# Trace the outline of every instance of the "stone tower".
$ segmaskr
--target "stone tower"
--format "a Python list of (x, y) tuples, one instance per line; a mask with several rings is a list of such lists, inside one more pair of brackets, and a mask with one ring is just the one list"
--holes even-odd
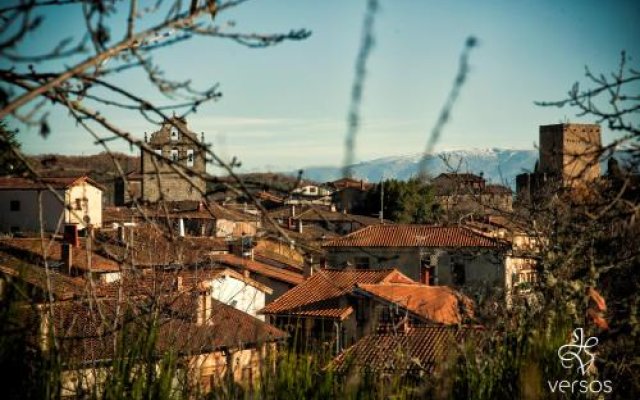
[(540, 140), (539, 155), (539, 172), (559, 180), (562, 187), (574, 187), (578, 185), (587, 183), (596, 179), (600, 176), (600, 168), (599, 161), (601, 149), (601, 135), (600, 126), (595, 124), (570, 124), (542, 125), (539, 129)]
[(205, 155), (200, 147), (203, 143), (198, 138), (196, 134), (189, 130), (185, 118), (174, 117), (164, 122), (159, 130), (151, 134), (147, 144), (156, 154), (161, 155), (178, 163), (177, 167), (186, 174), (188, 178), (182, 176), (172, 168), (168, 162), (155, 158), (155, 163), (152, 155), (143, 152), (141, 156), (142, 184), (142, 200), (151, 203), (158, 202), (161, 198), (165, 201), (202, 201), (202, 194), (206, 188), (206, 181), (200, 176), (192, 175), (185, 169), (181, 169), (182, 165), (199, 174), (206, 174), (206, 164)]

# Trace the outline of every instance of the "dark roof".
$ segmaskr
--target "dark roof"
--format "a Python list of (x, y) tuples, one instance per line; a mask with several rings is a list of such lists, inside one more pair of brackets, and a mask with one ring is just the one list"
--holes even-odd
[(484, 177), (470, 173), (442, 173), (435, 178), (434, 177), (434, 182), (445, 180), (450, 180), (458, 182), (480, 182), (484, 181)]
[(395, 225), (371, 225), (343, 237), (326, 242), (322, 247), (450, 247), (495, 247), (499, 244), (495, 240), (462, 227), (456, 226), (451, 227), (424, 225), (412, 225), (399, 224)]
[(336, 189), (340, 189), (351, 188), (362, 190), (368, 190), (374, 185), (363, 180), (358, 180), (351, 178), (344, 177), (331, 182), (327, 182), (327, 186), (328, 185)]
[(354, 310), (349, 306), (340, 304), (340, 297), (353, 291), (358, 284), (397, 283), (412, 283), (413, 281), (395, 269), (363, 270), (350, 269), (346, 270), (322, 269), (315, 272), (312, 276), (302, 283), (288, 291), (263, 309), (260, 313), (269, 314), (278, 314), (302, 316), (311, 316), (344, 319)]
[(487, 184), (484, 189), (484, 193), (493, 194), (500, 194), (511, 195), (513, 191), (509, 188), (505, 186), (497, 184)]
[(380, 220), (377, 218), (359, 215), (344, 213), (319, 208), (311, 206), (312, 207), (296, 215), (293, 219), (305, 222), (321, 223), (324, 222), (336, 223), (355, 222), (365, 226), (370, 225), (379, 224)]
[(422, 326), (418, 327), (412, 327), (406, 332), (396, 334), (392, 333), (377, 334), (366, 336), (359, 340), (351, 347), (335, 359), (333, 364), (339, 372), (346, 372), (350, 367), (385, 372), (423, 372), (428, 374), (433, 373), (439, 363), (443, 362), (465, 339), (470, 339), (479, 327), (435, 326)]

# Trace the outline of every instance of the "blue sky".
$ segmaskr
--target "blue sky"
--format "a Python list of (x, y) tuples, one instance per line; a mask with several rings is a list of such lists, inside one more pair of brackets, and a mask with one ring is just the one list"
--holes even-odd
[[(399, 1), (382, 0), (374, 31), (376, 43), (369, 61), (355, 158), (362, 161), (380, 157), (421, 152), (456, 75), (458, 58), (466, 37), (475, 35), (480, 45), (471, 53), (471, 73), (436, 150), (463, 148), (532, 148), (537, 140), (538, 125), (565, 121), (594, 122), (587, 118), (575, 118), (575, 110), (536, 107), (533, 101), (561, 99), (575, 81), (584, 81), (584, 67), (588, 65), (595, 73), (615, 70), (621, 50), (626, 50), (636, 67), (640, 58), (640, 1)], [(278, 32), (305, 27), (314, 33), (303, 42), (289, 42), (267, 49), (249, 49), (221, 39), (197, 39), (159, 52), (156, 59), (172, 78), (189, 79), (203, 88), (219, 81), (223, 99), (204, 106), (188, 121), (192, 129), (204, 135), (225, 158), (238, 157), (247, 169), (287, 170), (312, 165), (339, 165), (343, 158), (343, 147), (354, 64), (359, 45), (365, 1), (300, 1), (260, 0), (247, 3), (220, 17), (221, 22), (234, 21), (237, 31)], [(22, 128), (19, 137), (27, 153), (53, 152), (71, 154), (92, 154), (102, 150), (58, 108), (51, 113), (52, 134), (46, 139), (39, 138), (37, 131)], [(57, 38), (80, 31), (78, 11), (68, 7), (48, 13), (44, 33), (31, 39), (24, 48), (34, 52)], [(143, 132), (155, 129), (136, 113), (104, 110), (119, 126), (142, 138)], [(140, 95), (163, 102), (138, 74), (130, 73), (117, 78)], [(125, 143), (111, 143), (116, 150), (130, 152)], [(119, 32), (118, 23), (113, 21), (113, 30)], [(605, 141), (612, 137), (605, 129)]]

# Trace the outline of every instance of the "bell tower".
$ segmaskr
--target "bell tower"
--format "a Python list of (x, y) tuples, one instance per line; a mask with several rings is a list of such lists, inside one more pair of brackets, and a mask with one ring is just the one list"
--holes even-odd
[[(142, 200), (149, 203), (155, 203), (162, 200), (167, 201), (200, 201), (206, 189), (206, 182), (203, 177), (206, 172), (206, 158), (203, 150), (204, 136), (199, 140), (197, 135), (189, 129), (185, 118), (174, 116), (164, 122), (159, 130), (151, 134), (147, 144), (152, 150), (154, 154), (143, 151), (141, 155), (142, 185)], [(171, 162), (166, 161), (162, 157), (171, 160)]]

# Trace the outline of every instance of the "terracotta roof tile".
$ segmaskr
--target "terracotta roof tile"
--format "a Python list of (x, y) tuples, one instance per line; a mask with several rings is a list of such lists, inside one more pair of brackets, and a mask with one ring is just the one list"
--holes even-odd
[(208, 263), (207, 256), (216, 252), (225, 252), (229, 250), (229, 245), (223, 238), (207, 237), (196, 237), (170, 238), (156, 227), (144, 225), (139, 227), (127, 228), (125, 236), (126, 244), (119, 242), (116, 230), (109, 231), (105, 230), (101, 231), (96, 242), (96, 251), (113, 260), (129, 266), (144, 267), (163, 266), (175, 264), (182, 265), (189, 265), (201, 263)]
[(463, 227), (450, 227), (423, 225), (411, 225), (399, 224), (397, 225), (371, 225), (343, 237), (326, 242), (322, 247), (496, 247), (499, 243), (492, 239), (474, 232)]
[(80, 278), (72, 278), (54, 271), (50, 270), (48, 275), (43, 267), (21, 259), (11, 254), (0, 251), (0, 274), (19, 280), (39, 289), (43, 293), (49, 293), (49, 289), (56, 300), (63, 300), (81, 296), (85, 293), (89, 293), (88, 282)]
[[(60, 347), (60, 352), (65, 362), (86, 362), (108, 360), (119, 354), (114, 353), (114, 340), (125, 334), (124, 340), (133, 340), (137, 334), (145, 334), (147, 328), (145, 322), (150, 316), (147, 306), (144, 302), (132, 302), (129, 298), (126, 303), (117, 303), (112, 300), (95, 300), (90, 304), (79, 302), (62, 302), (54, 304), (54, 319), (56, 338)], [(157, 340), (155, 347), (156, 354), (160, 356), (168, 351), (174, 351), (180, 354), (202, 354), (211, 352), (224, 347), (234, 347), (281, 340), (287, 335), (278, 329), (228, 305), (213, 300), (211, 318), (204, 324), (195, 324), (191, 315), (196, 313), (197, 301), (196, 297), (184, 294), (186, 301), (181, 303), (186, 308), (184, 316), (167, 314), (168, 308), (161, 308), (162, 313), (159, 317)], [(176, 298), (159, 298), (160, 300), (169, 301), (168, 305), (177, 305)], [(127, 328), (123, 330), (114, 330), (113, 326), (123, 326)], [(120, 306), (116, 315), (116, 305)], [(38, 315), (32, 317), (40, 319)]]
[(359, 284), (358, 287), (367, 293), (387, 301), (397, 304), (421, 317), (435, 323), (452, 324), (460, 324), (473, 317), (473, 304), (472, 300), (448, 287), (444, 286), (430, 286), (419, 284)]
[[(87, 272), (94, 272), (99, 273), (120, 271), (119, 264), (114, 261), (101, 256), (94, 252), (90, 252), (91, 264), (88, 261), (88, 252), (85, 246), (85, 240), (80, 240), (80, 247), (72, 249), (72, 268)], [(0, 247), (6, 252), (13, 254), (17, 257), (36, 263), (42, 263), (42, 240), (39, 238), (11, 238), (9, 239), (3, 239), (0, 243)], [(46, 251), (46, 258), (48, 262), (62, 262), (61, 249), (62, 242), (57, 240), (45, 239), (44, 244)]]
[(142, 272), (129, 272), (122, 275), (121, 279), (115, 282), (96, 285), (98, 296), (116, 297), (121, 290), (126, 297), (148, 297), (176, 292), (195, 291), (206, 289), (210, 281), (223, 277), (231, 277), (268, 294), (272, 294), (272, 289), (229, 268), (205, 268), (196, 270), (183, 268), (173, 270), (149, 270)]
[(60, 177), (42, 177), (37, 180), (19, 177), (4, 176), (6, 177), (0, 177), (0, 190), (20, 190), (47, 189), (49, 185), (54, 189), (65, 189), (67, 188), (83, 182), (87, 182), (94, 186), (98, 187), (99, 189), (104, 190), (104, 187), (90, 178), (86, 176)]
[(340, 270), (324, 269), (318, 271), (305, 281), (287, 292), (260, 311), (265, 314), (280, 314), (304, 316), (320, 316), (332, 318), (344, 318), (352, 311), (350, 307), (340, 304), (340, 297), (353, 291), (357, 284), (371, 284), (389, 282), (402, 282), (409, 283), (413, 281), (396, 270), (391, 269), (375, 270)]
[(375, 371), (398, 372), (419, 372), (432, 373), (440, 362), (444, 361), (454, 348), (463, 341), (472, 337), (474, 331), (481, 329), (477, 327), (435, 326), (412, 327), (408, 332), (396, 334), (378, 334), (366, 336), (361, 339), (334, 360), (334, 365), (339, 372), (345, 372), (351, 367), (360, 369), (364, 368)]

